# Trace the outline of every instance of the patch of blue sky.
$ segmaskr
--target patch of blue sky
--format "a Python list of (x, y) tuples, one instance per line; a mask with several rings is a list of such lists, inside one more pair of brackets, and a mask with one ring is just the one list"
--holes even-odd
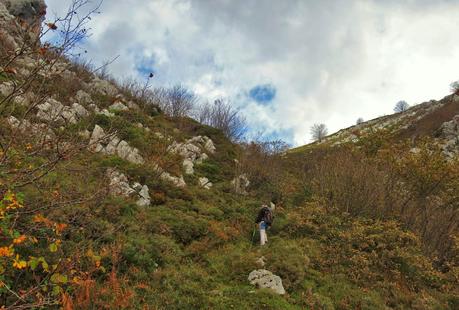
[(263, 105), (267, 105), (272, 101), (273, 101), (276, 96), (277, 90), (274, 85), (270, 84), (264, 84), (260, 85), (257, 85), (251, 89), (250, 89), (248, 94), (250, 98), (254, 100), (258, 103)]

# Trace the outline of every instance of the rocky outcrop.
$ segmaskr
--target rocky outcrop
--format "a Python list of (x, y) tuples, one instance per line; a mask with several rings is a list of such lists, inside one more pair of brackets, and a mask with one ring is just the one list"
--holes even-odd
[(67, 122), (73, 124), (77, 122), (79, 118), (80, 119), (89, 115), (89, 113), (84, 107), (77, 103), (72, 104), (72, 106), (65, 106), (58, 101), (53, 99), (48, 99), (45, 103), (37, 105), (38, 112), (37, 117), (44, 121), (61, 122)]
[(118, 138), (115, 134), (106, 134), (104, 130), (100, 126), (96, 125), (91, 135), (88, 148), (90, 151), (97, 152), (110, 155), (117, 155), (122, 158), (132, 163), (137, 164), (143, 164), (144, 160), (137, 149), (133, 147), (129, 146), (127, 142)]
[(209, 138), (205, 136), (196, 136), (182, 143), (174, 142), (169, 146), (168, 151), (171, 153), (178, 154), (184, 158), (182, 165), (186, 174), (194, 174), (194, 165), (197, 164), (202, 163), (203, 161), (208, 159), (208, 155), (203, 151), (206, 151), (212, 154), (216, 151), (213, 141)]
[(248, 277), (250, 284), (254, 285), (258, 288), (264, 288), (269, 289), (276, 293), (281, 295), (285, 294), (285, 290), (282, 283), (282, 279), (278, 276), (267, 270), (263, 269), (258, 269), (260, 270), (255, 270), (250, 273)]
[(0, 0), (1, 3), (4, 3), (9, 13), (14, 16), (25, 22), (29, 25), (33, 26), (41, 23), (46, 13), (46, 9), (47, 7), (44, 0)]
[(234, 189), (237, 194), (246, 195), (247, 193), (247, 188), (249, 187), (250, 183), (250, 182), (248, 179), (246, 174), (241, 174), (232, 180), (231, 184), (233, 185)]
[(88, 93), (83, 90), (78, 90), (75, 96), (75, 99), (79, 104), (84, 105), (89, 105), (93, 103), (92, 97)]
[(186, 186), (186, 182), (184, 181), (183, 176), (178, 177), (174, 176), (173, 177), (170, 173), (162, 171), (160, 175), (160, 178), (165, 181), (171, 182), (173, 184), (177, 187), (181, 188)]
[(55, 135), (53, 131), (46, 124), (40, 123), (39, 124), (31, 123), (29, 120), (25, 119), (21, 121), (13, 116), (8, 116), (7, 121), (11, 128), (19, 130), (22, 133), (30, 133), (33, 137), (39, 141), (51, 141), (55, 139)]
[(442, 125), (440, 128), (440, 136), (443, 141), (442, 145), (444, 154), (448, 157), (451, 158), (455, 157), (459, 152), (459, 115), (456, 115), (452, 120), (444, 123)]
[(115, 97), (119, 92), (117, 88), (112, 84), (109, 82), (105, 80), (100, 79), (96, 77), (92, 81), (89, 85), (89, 90), (94, 93), (97, 93), (112, 97)]
[(149, 189), (147, 185), (142, 185), (136, 182), (132, 186), (130, 185), (127, 177), (122, 173), (115, 169), (111, 168), (107, 170), (107, 176), (109, 180), (109, 188), (110, 194), (114, 196), (127, 197), (134, 195), (138, 197), (136, 204), (143, 207), (149, 206), (151, 202), (149, 193)]
[(199, 178), (199, 185), (204, 188), (206, 189), (210, 189), (213, 185), (208, 178), (204, 177), (200, 177), (202, 178)]

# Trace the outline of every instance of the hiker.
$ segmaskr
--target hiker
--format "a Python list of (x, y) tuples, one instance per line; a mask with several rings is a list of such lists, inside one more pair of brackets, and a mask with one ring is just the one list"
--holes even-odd
[(268, 241), (266, 231), (269, 227), (271, 227), (273, 219), (273, 215), (272, 213), (273, 209), (268, 207), (267, 205), (263, 204), (261, 208), (255, 221), (259, 228), (260, 236), (260, 245), (263, 246)]

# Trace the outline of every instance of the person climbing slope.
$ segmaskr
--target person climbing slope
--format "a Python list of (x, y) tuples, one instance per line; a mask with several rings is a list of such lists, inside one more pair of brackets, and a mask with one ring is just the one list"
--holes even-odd
[(268, 207), (267, 205), (263, 204), (261, 208), (255, 221), (259, 228), (260, 236), (260, 245), (263, 246), (268, 241), (266, 231), (269, 227), (271, 227), (273, 220), (273, 209)]

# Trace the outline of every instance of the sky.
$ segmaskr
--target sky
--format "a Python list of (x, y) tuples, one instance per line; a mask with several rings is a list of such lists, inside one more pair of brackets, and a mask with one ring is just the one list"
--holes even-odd
[[(249, 124), (251, 133), (263, 132), (266, 137), (280, 138), (295, 146), (311, 142), (310, 127), (315, 123), (326, 123), (330, 133), (353, 125), (359, 117), (367, 120), (391, 113), (397, 101), (404, 100), (413, 105), (448, 95), (450, 83), (459, 79), (459, 0), (232, 0), (104, 0), (98, 15), (91, 20), (91, 36), (82, 42), (82, 49), (88, 52), (84, 55), (96, 64), (118, 57), (109, 67), (110, 73), (119, 80), (131, 77), (144, 81), (149, 72), (154, 72), (153, 86), (169, 86), (181, 84), (194, 91), (203, 102), (223, 98), (227, 100), (245, 116)], [(48, 19), (62, 15), (72, 0), (48, 0)]]

